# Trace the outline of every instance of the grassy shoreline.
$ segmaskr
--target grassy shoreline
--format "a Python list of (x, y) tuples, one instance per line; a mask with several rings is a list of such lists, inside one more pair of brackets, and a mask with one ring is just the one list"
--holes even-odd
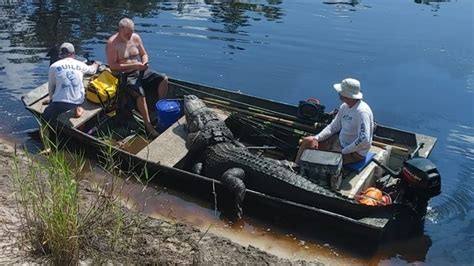
[[(80, 246), (77, 258), (80, 263), (102, 263), (106, 262), (119, 263), (154, 263), (191, 264), (224, 263), (277, 264), (302, 264), (285, 259), (281, 259), (251, 246), (244, 247), (234, 243), (228, 239), (207, 233), (185, 224), (168, 222), (162, 220), (149, 218), (139, 213), (134, 213), (138, 216), (135, 226), (130, 226), (130, 219), (126, 218), (122, 219), (122, 228), (124, 233), (115, 238), (115, 246), (104, 242), (101, 237), (89, 238), (89, 251)], [(14, 158), (14, 149), (10, 142), (0, 139), (0, 164), (4, 170), (0, 170), (1, 177), (0, 184), (0, 213), (4, 214), (2, 220), (4, 227), (0, 229), (0, 240), (3, 244), (0, 249), (0, 263), (48, 263), (48, 257), (34, 252), (31, 246), (22, 237), (18, 214), (16, 210), (10, 173), (6, 171), (12, 165)], [(95, 184), (83, 180), (78, 183), (78, 193), (80, 201), (79, 207), (91, 204), (98, 197), (105, 197)], [(132, 211), (122, 206), (115, 210), (123, 215), (132, 213)], [(27, 164), (30, 159), (19, 149), (20, 160)], [(94, 252), (101, 256), (92, 256)]]

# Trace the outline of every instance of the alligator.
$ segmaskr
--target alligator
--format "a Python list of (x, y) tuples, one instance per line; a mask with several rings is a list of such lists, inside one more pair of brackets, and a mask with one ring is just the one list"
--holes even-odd
[(186, 146), (191, 154), (195, 154), (198, 158), (191, 170), (192, 172), (218, 180), (234, 195), (234, 210), (237, 217), (241, 217), (243, 212), (242, 205), (245, 195), (246, 188), (272, 196), (315, 207), (333, 210), (342, 208), (348, 210), (352, 208), (344, 208), (344, 205), (360, 205), (328, 188), (315, 183), (303, 176), (295, 172), (286, 164), (274, 159), (258, 156), (252, 153), (234, 137), (231, 131), (215, 112), (206, 107), (205, 103), (195, 95), (184, 95), (184, 113), (186, 120), (186, 128), (188, 133), (186, 141)]

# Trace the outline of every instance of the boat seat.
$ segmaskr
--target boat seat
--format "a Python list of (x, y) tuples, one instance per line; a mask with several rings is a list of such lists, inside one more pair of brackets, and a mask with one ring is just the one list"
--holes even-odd
[[(345, 175), (339, 192), (343, 195), (349, 198), (353, 198), (362, 191), (371, 185), (375, 180), (380, 173), (378, 171), (379, 168), (376, 163), (372, 161), (368, 161), (368, 163), (360, 172), (354, 171), (350, 171), (347, 173)], [(372, 145), (370, 152), (374, 154), (373, 158), (376, 159), (382, 163), (386, 163), (390, 156), (391, 150), (390, 146), (385, 149), (378, 147)]]
[(79, 118), (75, 118), (73, 117), (74, 113), (72, 109), (59, 115), (57, 120), (64, 125), (76, 128), (79, 127), (103, 110), (103, 108), (101, 105), (93, 103), (87, 100), (86, 99), (82, 105), (84, 112)]
[[(187, 155), (188, 151), (185, 144), (186, 143), (187, 133), (185, 129), (185, 118), (183, 115), (178, 121), (173, 124), (156, 138), (152, 142), (137, 153), (136, 156), (152, 163), (159, 163), (162, 165), (169, 167), (173, 167)], [(228, 116), (218, 110), (214, 110), (223, 121)]]
[(358, 162), (351, 163), (343, 165), (344, 168), (360, 173), (371, 161), (375, 154), (375, 153), (372, 152), (370, 150), (365, 157), (364, 158), (364, 159)]
[(186, 155), (188, 151), (185, 145), (186, 138), (187, 134), (185, 128), (185, 118), (183, 115), (178, 121), (173, 124), (156, 138), (145, 147), (136, 154), (136, 156), (147, 161), (154, 163), (159, 163), (168, 167), (172, 167), (178, 162)]

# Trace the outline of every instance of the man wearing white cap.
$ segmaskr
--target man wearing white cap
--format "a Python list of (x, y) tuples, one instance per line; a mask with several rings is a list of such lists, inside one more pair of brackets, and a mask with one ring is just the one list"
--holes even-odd
[(343, 103), (340, 107), (333, 121), (318, 134), (314, 136), (309, 136), (304, 138), (297, 153), (296, 163), (299, 163), (300, 156), (305, 149), (317, 149), (341, 152), (343, 155), (343, 163), (346, 164), (360, 161), (364, 159), (368, 152), (371, 146), (374, 127), (373, 113), (368, 104), (362, 100), (363, 96), (361, 92), (359, 80), (347, 78), (340, 83), (334, 84), (334, 87)]
[(96, 71), (98, 66), (97, 62), (89, 66), (75, 58), (75, 51), (74, 47), (71, 43), (65, 42), (60, 46), (58, 55), (61, 59), (52, 64), (49, 69), (48, 87), (50, 100), (49, 104), (43, 112), (43, 116), (48, 122), (56, 120), (59, 114), (74, 109), (74, 117), (80, 117), (84, 111), (81, 106), (85, 98), (85, 91), (83, 83), (83, 74), (94, 74)]

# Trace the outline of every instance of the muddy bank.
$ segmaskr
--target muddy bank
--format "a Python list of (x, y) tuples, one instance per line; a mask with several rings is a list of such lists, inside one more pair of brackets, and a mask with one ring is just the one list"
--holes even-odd
[[(140, 227), (132, 232), (133, 238), (127, 245), (127, 249), (116, 253), (105, 245), (101, 245), (100, 240), (92, 247), (102, 256), (91, 258), (81, 256), (81, 261), (85, 263), (95, 263), (98, 259), (102, 262), (106, 261), (120, 263), (126, 262), (135, 263), (160, 263), (185, 264), (196, 263), (201, 264), (216, 263), (221, 264), (225, 263), (274, 264), (319, 264), (314, 261), (293, 261), (275, 256), (250, 245), (246, 246), (239, 245), (227, 239), (182, 223), (175, 223), (147, 217), (139, 214), (141, 220)], [(19, 218), (16, 212), (10, 170), (14, 154), (14, 148), (12, 144), (0, 139), (0, 224), (0, 263), (38, 263), (47, 262), (46, 258), (40, 254), (35, 254), (22, 237)], [(86, 181), (81, 181), (80, 186), (81, 204), (90, 204), (98, 194), (93, 185)], [(28, 160), (24, 152), (18, 151), (19, 158), (24, 161)], [(125, 209), (128, 213), (132, 211)]]

